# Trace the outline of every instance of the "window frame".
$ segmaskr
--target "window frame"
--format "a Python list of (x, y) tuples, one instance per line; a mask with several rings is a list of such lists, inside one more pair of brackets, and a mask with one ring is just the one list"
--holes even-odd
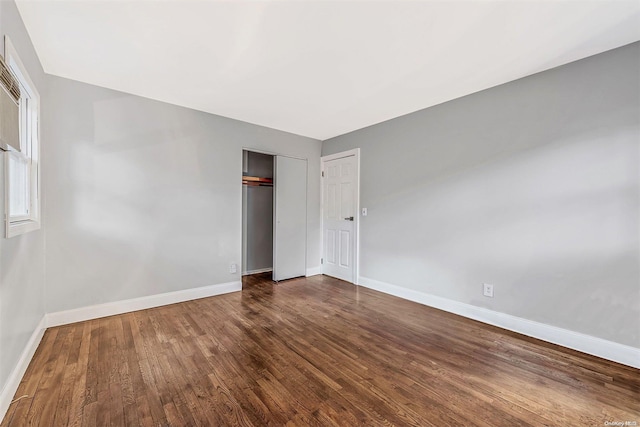
[[(20, 106), (20, 142), (21, 152), (10, 151), (4, 152), (5, 186), (5, 225), (6, 237), (9, 238), (30, 232), (41, 228), (41, 221), (40, 144), (40, 97), (36, 87), (31, 79), (14, 46), (9, 38), (5, 36), (4, 54), (5, 62), (19, 81), (21, 90), (30, 100), (26, 103), (26, 107)], [(11, 187), (10, 156), (15, 156), (28, 161), (28, 172), (29, 180), (28, 187), (29, 195), (28, 200), (29, 206), (28, 215), (10, 217), (10, 195)], [(31, 120), (25, 124), (30, 128), (25, 132), (24, 114), (27, 110)]]

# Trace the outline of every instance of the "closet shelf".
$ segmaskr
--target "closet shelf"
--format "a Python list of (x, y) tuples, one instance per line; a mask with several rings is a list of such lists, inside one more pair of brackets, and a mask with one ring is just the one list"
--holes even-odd
[(272, 178), (268, 178), (249, 176), (243, 176), (242, 179), (242, 184), (244, 185), (255, 186), (272, 186), (273, 184), (273, 180)]

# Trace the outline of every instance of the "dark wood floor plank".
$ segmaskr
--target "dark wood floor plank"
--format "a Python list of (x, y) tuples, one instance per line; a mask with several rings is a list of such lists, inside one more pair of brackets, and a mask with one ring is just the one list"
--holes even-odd
[(244, 291), (48, 329), (15, 395), (28, 395), (11, 405), (0, 427), (18, 427), (27, 425), (114, 426), (347, 426), (398, 425), (435, 426), (459, 425), (496, 427), (500, 426), (605, 425), (605, 421), (640, 421), (640, 371), (424, 306), (322, 276), (272, 283), (265, 274), (244, 277)]
[(166, 392), (162, 386), (162, 382), (156, 378), (150, 358), (153, 358), (155, 342), (155, 334), (150, 334), (148, 330), (149, 326), (147, 315), (149, 311), (145, 311), (134, 317), (136, 321), (130, 322), (135, 352), (135, 356), (142, 378), (142, 388), (137, 392), (144, 394), (146, 398), (145, 402), (147, 407), (150, 412), (150, 417), (153, 423), (163, 425), (167, 424), (167, 420), (163, 405), (162, 398), (168, 399)]
[(53, 350), (44, 366), (44, 371), (37, 389), (33, 395), (34, 399), (30, 411), (28, 418), (28, 423), (35, 425), (52, 425), (57, 407), (58, 398), (61, 391), (66, 365), (67, 356), (73, 336), (72, 330), (73, 326), (62, 326), (58, 331), (55, 342), (53, 344)]
[(10, 411), (7, 411), (4, 421), (6, 425), (11, 426), (22, 426), (27, 425), (27, 421), (30, 409), (32, 404), (33, 398), (23, 398), (16, 402), (11, 405), (14, 410)]

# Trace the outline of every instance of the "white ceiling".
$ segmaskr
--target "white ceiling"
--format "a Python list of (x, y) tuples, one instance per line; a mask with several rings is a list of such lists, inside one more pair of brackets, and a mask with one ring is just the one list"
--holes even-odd
[(640, 1), (601, 0), (597, 1), (301, 1), (112, 1), (17, 0), (17, 5), (46, 72), (72, 79), (323, 140), (617, 47), (640, 40)]

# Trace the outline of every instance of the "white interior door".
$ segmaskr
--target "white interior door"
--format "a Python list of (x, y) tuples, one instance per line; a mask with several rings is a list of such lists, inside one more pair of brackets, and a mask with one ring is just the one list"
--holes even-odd
[(357, 160), (355, 154), (340, 158), (323, 160), (323, 266), (323, 274), (338, 278), (349, 282), (354, 283), (355, 274), (355, 265), (357, 207)]
[(281, 156), (275, 156), (274, 173), (274, 241), (273, 280), (278, 281), (306, 275), (306, 213), (307, 161)]

